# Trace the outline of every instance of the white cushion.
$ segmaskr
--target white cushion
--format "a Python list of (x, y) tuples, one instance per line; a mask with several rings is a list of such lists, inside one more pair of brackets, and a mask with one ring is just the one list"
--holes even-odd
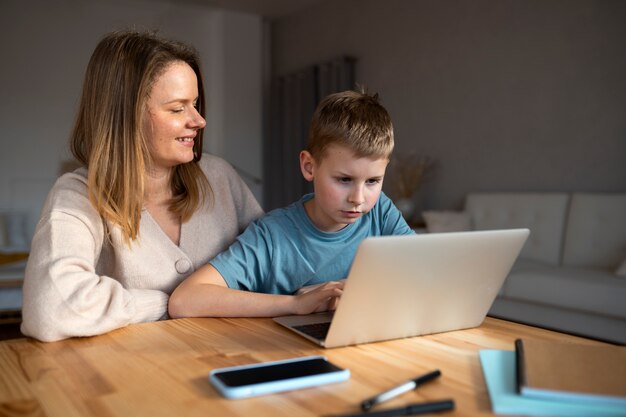
[(471, 230), (471, 220), (468, 213), (459, 211), (424, 211), (422, 214), (428, 232), (433, 233), (450, 232), (467, 231)]
[(521, 258), (535, 260), (551, 265), (559, 265), (561, 257), (562, 245), (569, 197), (567, 193), (469, 193), (466, 199), (465, 210), (470, 213), (473, 224), (475, 230), (503, 229), (514, 228), (530, 228), (530, 235), (520, 254)]
[(0, 213), (0, 247), (8, 245), (8, 241), (6, 227), (5, 217), (3, 213)]
[(504, 284), (503, 293), (506, 297), (520, 300), (593, 313), (612, 316), (626, 319), (626, 280), (616, 277), (612, 270), (556, 267), (525, 260), (518, 260), (512, 269)]
[(615, 274), (621, 277), (626, 277), (626, 259), (624, 259), (624, 260), (615, 272)]
[(575, 267), (606, 268), (613, 270), (623, 261), (626, 250), (626, 194), (596, 194), (574, 193), (572, 197), (566, 232), (563, 256), (563, 265)]
[(28, 251), (28, 244), (26, 231), (27, 219), (26, 213), (21, 211), (6, 211), (1, 213), (3, 220), (4, 232), (3, 230), (4, 238), (4, 246), (7, 251), (24, 252)]

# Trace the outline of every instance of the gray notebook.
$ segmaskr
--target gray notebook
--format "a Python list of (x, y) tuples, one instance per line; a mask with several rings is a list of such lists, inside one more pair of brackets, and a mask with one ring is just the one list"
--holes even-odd
[(272, 319), (314, 342), (328, 348), (436, 333), (475, 327), (481, 324), (529, 235), (529, 229), (498, 230), (375, 237), (365, 239), (358, 248), (337, 309), (333, 312), (299, 316), (283, 316)]

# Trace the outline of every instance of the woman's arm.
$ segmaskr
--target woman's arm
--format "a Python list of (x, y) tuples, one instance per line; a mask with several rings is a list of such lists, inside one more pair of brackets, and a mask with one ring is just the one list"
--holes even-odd
[(212, 265), (208, 264), (194, 273), (177, 287), (170, 297), (169, 302), (169, 314), (171, 318), (190, 317), (270, 317), (294, 314), (306, 314), (327, 310), (336, 304), (335, 300), (341, 296), (344, 282), (328, 282), (302, 294), (294, 295), (281, 295), (258, 293), (228, 288), (221, 274)]
[(33, 240), (33, 244), (26, 271), (23, 292), (23, 314), (22, 333), (44, 341), (55, 341), (71, 337), (99, 335), (132, 323), (158, 320), (166, 314), (168, 296), (165, 292), (148, 289), (126, 289), (117, 279), (96, 273), (95, 265), (101, 249), (87, 226), (77, 218), (63, 213), (53, 213), (51, 218), (44, 220)]
[(87, 198), (83, 178), (74, 174), (67, 174), (53, 189), (44, 209), (32, 242), (23, 289), (23, 313), (22, 332), (26, 335), (45, 341), (54, 341), (71, 337), (98, 335), (133, 323), (158, 320), (166, 315), (168, 295), (164, 292), (147, 287), (130, 289), (115, 278), (96, 272), (96, 264), (104, 259), (103, 246), (106, 239), (102, 220)]

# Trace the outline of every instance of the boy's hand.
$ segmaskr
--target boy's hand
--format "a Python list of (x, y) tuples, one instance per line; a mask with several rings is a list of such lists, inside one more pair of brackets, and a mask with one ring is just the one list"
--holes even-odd
[(306, 286), (303, 287), (296, 291), (294, 295), (299, 295), (304, 294), (310, 291), (325, 285), (331, 282), (335, 282), (342, 283), (341, 289), (342, 288), (343, 290), (343, 286), (345, 283), (346, 279), (342, 279), (342, 280), (331, 281), (323, 283)]
[(294, 296), (295, 304), (295, 313), (303, 315), (317, 312), (330, 311), (336, 309), (339, 299), (342, 294), (345, 280), (333, 281), (304, 287), (297, 291)]

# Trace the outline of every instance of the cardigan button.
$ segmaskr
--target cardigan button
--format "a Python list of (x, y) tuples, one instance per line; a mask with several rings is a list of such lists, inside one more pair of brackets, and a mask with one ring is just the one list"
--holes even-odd
[(184, 258), (181, 258), (175, 262), (175, 268), (178, 273), (183, 274), (189, 272), (192, 266), (190, 261)]

